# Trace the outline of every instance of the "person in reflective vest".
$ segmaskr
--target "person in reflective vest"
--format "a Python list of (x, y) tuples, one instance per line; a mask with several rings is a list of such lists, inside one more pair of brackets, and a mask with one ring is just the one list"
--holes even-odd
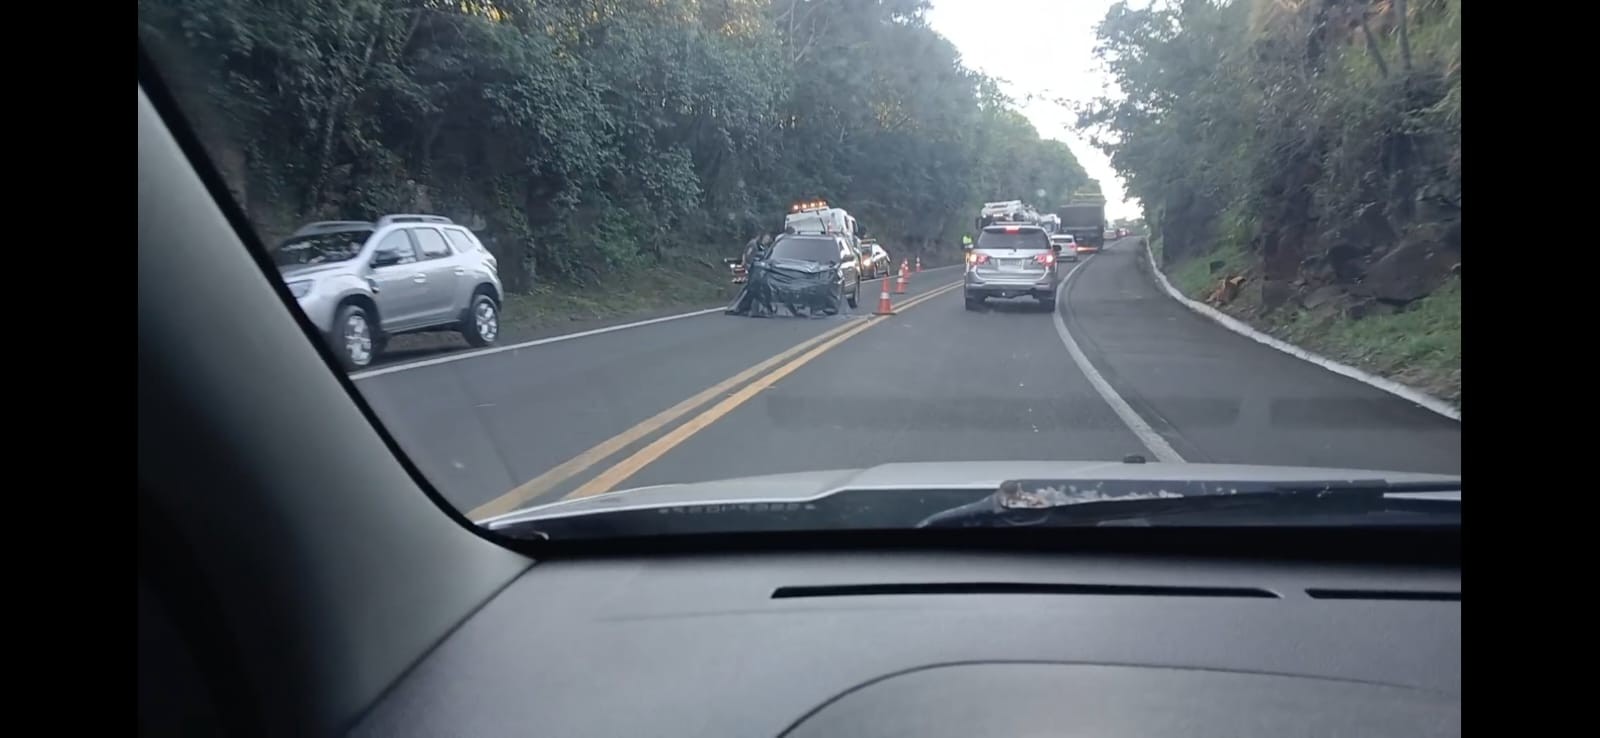
[(973, 244), (973, 240), (970, 234), (963, 234), (962, 239), (962, 246), (964, 249), (971, 248)]

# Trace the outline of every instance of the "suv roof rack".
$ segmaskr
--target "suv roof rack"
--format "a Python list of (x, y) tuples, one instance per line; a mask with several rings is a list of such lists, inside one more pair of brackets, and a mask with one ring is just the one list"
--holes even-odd
[(395, 223), (409, 222), (414, 223), (430, 223), (451, 224), (455, 222), (449, 218), (443, 216), (420, 214), (391, 214), (380, 217), (376, 223), (380, 227)]

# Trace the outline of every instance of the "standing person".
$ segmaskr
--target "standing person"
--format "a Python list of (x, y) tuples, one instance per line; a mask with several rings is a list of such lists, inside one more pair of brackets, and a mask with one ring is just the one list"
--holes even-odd
[(763, 233), (757, 237), (752, 238), (746, 245), (742, 257), (743, 263), (746, 267), (768, 249), (773, 239), (770, 234)]

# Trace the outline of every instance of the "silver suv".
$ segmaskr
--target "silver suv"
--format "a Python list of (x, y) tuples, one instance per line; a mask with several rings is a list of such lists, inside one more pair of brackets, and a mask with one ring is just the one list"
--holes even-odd
[(997, 224), (983, 228), (975, 244), (967, 253), (964, 292), (966, 310), (978, 310), (988, 296), (1003, 298), (1031, 295), (1047, 310), (1054, 311), (1056, 289), (1059, 282), (1058, 247), (1053, 244), (1049, 235), (1041, 226), (1028, 224)]
[(327, 221), (308, 224), (280, 244), (272, 255), (289, 290), (313, 324), (322, 331), (347, 369), (365, 368), (382, 351), (388, 337), (402, 333), (439, 329), (457, 331), (473, 346), (487, 346), (498, 337), (498, 310), (502, 294), (496, 259), (469, 230), (444, 217), (428, 215), (387, 215), (376, 221)]

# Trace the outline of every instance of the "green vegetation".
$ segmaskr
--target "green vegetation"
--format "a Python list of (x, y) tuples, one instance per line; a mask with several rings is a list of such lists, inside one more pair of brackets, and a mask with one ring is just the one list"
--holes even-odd
[[(589, 314), (623, 309), (628, 300), (698, 299), (721, 274), (706, 269), (760, 231), (778, 231), (789, 202), (817, 196), (846, 207), (896, 255), (942, 260), (985, 199), (1053, 197), (1091, 183), (1064, 143), (1043, 140), (990, 80), (960, 65), (955, 47), (926, 26), (922, 0), (140, 0), (140, 35), (234, 194), (269, 242), (308, 220), (419, 211), (445, 214), (474, 228), (498, 257), (507, 291), (528, 298), (508, 301), (507, 322), (571, 308)], [(683, 286), (626, 298), (608, 290), (607, 305), (580, 306), (585, 287), (635, 281), (640, 273)]]
[(1399, 312), (1374, 314), (1359, 320), (1350, 320), (1336, 313), (1326, 313), (1320, 316), (1304, 310), (1284, 314), (1272, 324), (1285, 339), (1317, 352), (1341, 357), (1361, 367), (1420, 387), (1446, 399), (1459, 402), (1461, 330), (1459, 277), (1453, 277), (1438, 289)]
[(1238, 244), (1225, 242), (1204, 258), (1190, 259), (1167, 268), (1167, 275), (1173, 286), (1192, 299), (1203, 300), (1222, 278), (1238, 274), (1250, 264), (1250, 257)]
[[(1270, 330), (1335, 356), (1459, 398), (1460, 126), (1460, 0), (1159, 0), (1143, 10), (1117, 3), (1100, 24), (1097, 53), (1120, 87), (1122, 97), (1098, 99), (1080, 110), (1080, 121), (1126, 181), (1130, 193), (1145, 204), (1147, 221), (1161, 245), (1159, 260), (1180, 290), (1197, 298), (1209, 295), (1222, 279), (1243, 275), (1246, 287), (1227, 309)], [(1307, 304), (1318, 304), (1314, 320), (1299, 320)]]

